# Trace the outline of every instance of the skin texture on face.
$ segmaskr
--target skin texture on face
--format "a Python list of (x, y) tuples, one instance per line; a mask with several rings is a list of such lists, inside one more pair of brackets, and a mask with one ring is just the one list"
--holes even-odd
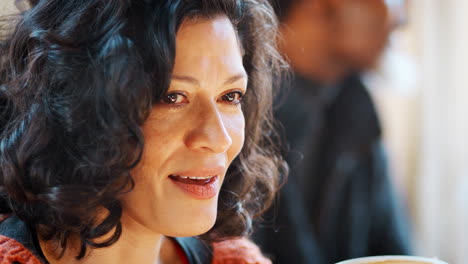
[[(140, 224), (154, 232), (169, 236), (193, 236), (207, 232), (215, 223), (217, 213), (218, 195), (228, 167), (243, 147), (245, 123), (240, 101), (247, 88), (247, 77), (242, 62), (242, 56), (235, 31), (228, 18), (222, 16), (210, 20), (199, 18), (186, 20), (181, 26), (176, 37), (176, 58), (170, 87), (162, 101), (155, 104), (147, 120), (142, 127), (145, 139), (145, 148), (141, 161), (132, 173), (136, 187), (122, 198), (123, 208), (122, 223), (131, 222)], [(201, 171), (214, 168), (219, 172), (217, 184), (217, 193), (213, 198), (205, 199), (195, 198), (177, 186), (169, 176), (190, 170)]]

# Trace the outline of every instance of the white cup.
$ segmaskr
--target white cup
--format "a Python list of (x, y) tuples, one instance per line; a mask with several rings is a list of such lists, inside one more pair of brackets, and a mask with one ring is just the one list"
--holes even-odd
[(413, 256), (376, 256), (374, 257), (368, 257), (352, 259), (343, 261), (335, 264), (449, 264), (435, 258), (428, 258)]

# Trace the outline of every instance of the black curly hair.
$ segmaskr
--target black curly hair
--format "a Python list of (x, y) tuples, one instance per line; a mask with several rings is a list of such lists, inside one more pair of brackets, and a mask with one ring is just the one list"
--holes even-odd
[[(276, 147), (278, 143), (272, 119), (273, 80), (278, 79), (284, 63), (276, 48), (277, 21), (268, 0), (29, 0), (30, 8), (22, 12), (13, 20), (5, 21), (11, 26), (1, 30), (4, 34), (0, 44), (0, 193), (1, 213), (13, 213), (35, 228), (40, 239), (57, 241), (65, 249), (69, 236), (76, 235), (81, 239), (81, 250), (77, 258), (84, 257), (88, 248), (108, 247), (120, 238), (122, 209), (119, 199), (124, 193), (132, 191), (133, 181), (130, 172), (140, 161), (145, 142), (141, 129), (154, 103), (159, 102), (169, 86), (175, 57), (175, 39), (177, 31), (184, 19), (192, 17), (211, 18), (225, 14), (236, 28), (244, 53), (243, 63), (249, 77), (248, 92), (243, 102), (246, 126), (244, 147), (229, 169), (221, 190), (216, 225), (201, 237), (208, 240), (218, 240), (243, 235), (250, 231), (252, 218), (258, 216), (271, 204), (282, 174), (287, 168)], [(103, 221), (97, 221), (99, 208), (105, 208), (110, 212)], [(98, 243), (92, 241), (113, 231), (108, 240)]]

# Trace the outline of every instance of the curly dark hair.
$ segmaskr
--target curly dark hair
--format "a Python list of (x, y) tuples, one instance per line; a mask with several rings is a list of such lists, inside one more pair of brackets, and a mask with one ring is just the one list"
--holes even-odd
[[(249, 77), (248, 91), (242, 105), (246, 120), (245, 143), (241, 152), (229, 168), (220, 195), (217, 220), (214, 227), (201, 237), (211, 241), (244, 235), (251, 230), (252, 219), (260, 215), (271, 203), (280, 181), (287, 168), (277, 148), (278, 143), (272, 117), (273, 80), (278, 79), (285, 64), (276, 49), (277, 22), (273, 11), (267, 0), (30, 0), (30, 8), (20, 13), (9, 28), (4, 29), (0, 49), (0, 121), (1, 125), (0, 152), (0, 201), (3, 213), (11, 212), (35, 228), (41, 239), (57, 241), (64, 249), (71, 234), (78, 235), (81, 240), (81, 250), (77, 258), (85, 256), (88, 247), (97, 248), (110, 246), (118, 240), (121, 234), (121, 205), (119, 198), (134, 187), (130, 172), (140, 161), (145, 142), (141, 129), (154, 103), (158, 103), (169, 87), (175, 56), (175, 40), (177, 31), (184, 19), (194, 17), (212, 18), (225, 14), (235, 26), (244, 54), (243, 63)], [(97, 222), (98, 208), (106, 208), (110, 212), (104, 220)], [(96, 244), (95, 239), (113, 231), (108, 240)]]

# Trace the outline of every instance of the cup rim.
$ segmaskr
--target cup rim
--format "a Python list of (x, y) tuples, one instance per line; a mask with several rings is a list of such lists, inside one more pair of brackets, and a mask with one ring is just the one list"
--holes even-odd
[(346, 260), (336, 263), (337, 264), (364, 264), (367, 262), (361, 263), (356, 262), (359, 261), (380, 261), (395, 260), (399, 260), (420, 261), (431, 261), (435, 263), (433, 264), (449, 264), (445, 262), (434, 257), (435, 258), (430, 258), (418, 256), (400, 255), (385, 255), (383, 256), (373, 256), (367, 257), (357, 258)]

